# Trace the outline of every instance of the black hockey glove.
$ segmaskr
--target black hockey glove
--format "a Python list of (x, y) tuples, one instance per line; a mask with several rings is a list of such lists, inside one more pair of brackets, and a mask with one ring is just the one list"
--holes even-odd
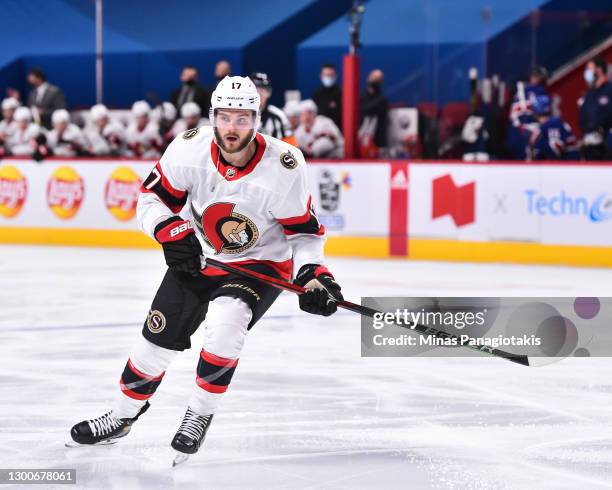
[(312, 314), (316, 314), (325, 316), (329, 316), (337, 311), (337, 307), (336, 302), (344, 299), (341, 293), (341, 289), (328, 269), (322, 265), (308, 264), (301, 267), (294, 282), (308, 290), (299, 296), (299, 305), (302, 310)]
[(158, 224), (155, 229), (155, 238), (162, 245), (165, 258), (167, 264), (170, 269), (175, 272), (186, 272), (197, 277), (201, 269), (201, 259), (202, 249), (190, 222), (174, 216)]

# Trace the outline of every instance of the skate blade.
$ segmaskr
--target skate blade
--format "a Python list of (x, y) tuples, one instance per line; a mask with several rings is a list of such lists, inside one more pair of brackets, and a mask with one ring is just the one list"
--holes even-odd
[(114, 439), (107, 439), (109, 440), (104, 440), (94, 444), (81, 444), (74, 441), (69, 441), (65, 443), (65, 447), (69, 448), (86, 447), (100, 446), (116, 444), (118, 441)]
[(181, 464), (186, 462), (189, 459), (190, 455), (185, 453), (177, 452), (175, 457), (172, 463), (172, 466), (175, 467)]

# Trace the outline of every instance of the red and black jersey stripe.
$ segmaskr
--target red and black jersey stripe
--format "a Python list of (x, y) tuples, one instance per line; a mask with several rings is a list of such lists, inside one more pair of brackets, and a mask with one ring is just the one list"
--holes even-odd
[(325, 232), (324, 226), (319, 221), (314, 212), (314, 209), (312, 205), (312, 199), (310, 196), (307, 205), (307, 211), (302, 215), (289, 218), (280, 219), (276, 220), (283, 226), (285, 235), (306, 234), (323, 235)]
[(142, 184), (141, 188), (141, 192), (146, 193), (153, 193), (174, 213), (179, 213), (187, 201), (187, 192), (185, 191), (174, 188), (163, 173), (160, 163), (158, 161), (156, 166)]
[(224, 393), (227, 389), (230, 383), (238, 363), (238, 359), (229, 359), (217, 356), (202, 349), (197, 369), (196, 382), (198, 386), (206, 391), (213, 393)]

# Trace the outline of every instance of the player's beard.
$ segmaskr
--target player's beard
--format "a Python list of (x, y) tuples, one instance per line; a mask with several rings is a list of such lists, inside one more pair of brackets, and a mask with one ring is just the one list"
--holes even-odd
[(245, 149), (251, 141), (255, 129), (251, 129), (245, 137), (239, 141), (237, 146), (233, 149), (229, 149), (225, 144), (222, 137), (219, 132), (215, 126), (214, 130), (215, 138), (218, 145), (222, 150), (229, 154), (238, 153)]

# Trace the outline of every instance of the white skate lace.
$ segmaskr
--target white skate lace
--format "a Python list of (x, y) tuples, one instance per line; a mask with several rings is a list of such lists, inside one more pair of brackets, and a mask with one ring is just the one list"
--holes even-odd
[(178, 432), (185, 434), (194, 439), (199, 441), (201, 439), (206, 428), (210, 422), (212, 415), (202, 416), (197, 414), (188, 408)]
[(113, 416), (111, 411), (95, 419), (88, 421), (90, 427), (94, 436), (106, 435), (109, 434), (116, 429), (122, 424), (121, 420)]

